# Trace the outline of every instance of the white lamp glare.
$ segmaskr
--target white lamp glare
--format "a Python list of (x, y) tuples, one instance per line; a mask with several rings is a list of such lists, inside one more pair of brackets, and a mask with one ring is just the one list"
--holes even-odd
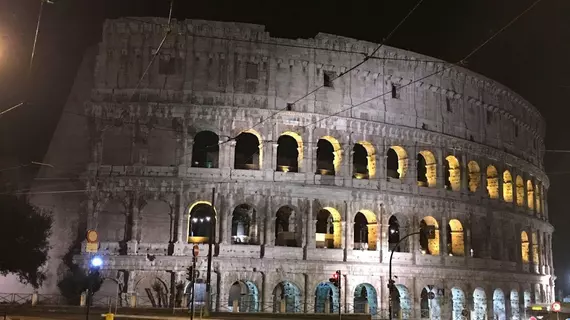
[(98, 267), (102, 266), (103, 262), (102, 258), (97, 256), (91, 259), (91, 266), (94, 267)]

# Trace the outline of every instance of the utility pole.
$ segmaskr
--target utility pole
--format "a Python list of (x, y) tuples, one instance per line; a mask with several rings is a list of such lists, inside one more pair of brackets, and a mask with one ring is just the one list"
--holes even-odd
[(211, 308), (211, 278), (212, 256), (212, 250), (215, 234), (217, 223), (217, 218), (215, 210), (215, 201), (216, 187), (212, 188), (211, 211), (210, 229), (209, 233), (208, 242), (207, 270), (206, 289), (206, 316), (208, 316)]

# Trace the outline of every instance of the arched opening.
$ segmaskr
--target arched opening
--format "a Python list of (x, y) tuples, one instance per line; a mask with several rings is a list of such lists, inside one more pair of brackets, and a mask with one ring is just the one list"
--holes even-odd
[(299, 172), (299, 167), (302, 161), (303, 154), (302, 143), (301, 137), (297, 134), (292, 132), (286, 132), (281, 135), (277, 141), (278, 145), (277, 150), (277, 166), (276, 170), (283, 172)]
[(396, 290), (392, 290), (391, 294), (392, 296), (392, 303), (393, 317), (396, 319), (410, 319), (412, 312), (413, 305), (412, 300), (410, 296), (408, 288), (400, 284), (395, 285)]
[(446, 189), (454, 191), (460, 191), (461, 185), (461, 172), (459, 162), (455, 156), (450, 155), (446, 157), (444, 172), (445, 176), (445, 185)]
[(487, 188), (488, 194), (491, 199), (498, 199), (499, 197), (499, 187), (498, 174), (497, 170), (494, 166), (490, 165), (487, 168), (486, 172), (487, 176)]
[(234, 210), (232, 214), (231, 238), (232, 244), (257, 244), (256, 223), (257, 218), (256, 214), (256, 210), (251, 206), (247, 204), (239, 204)]
[(517, 176), (516, 179), (516, 202), (518, 206), (524, 206), (524, 182), (521, 176)]
[(252, 131), (247, 131), (239, 134), (236, 138), (234, 166), (235, 169), (259, 170), (262, 162), (262, 150), (263, 152), (260, 136), (256, 132)]
[(500, 289), (495, 289), (493, 295), (493, 307), (494, 319), (499, 320), (506, 320), (506, 313), (505, 296), (502, 290)]
[(530, 290), (525, 290), (523, 294), (523, 305), (525, 311), (532, 303), (532, 299)]
[(318, 140), (317, 147), (317, 174), (324, 175), (334, 175), (340, 169), (341, 157), (341, 149), (340, 145), (337, 140), (330, 136), (326, 136)]
[(521, 319), (520, 310), (520, 299), (519, 294), (517, 290), (512, 290), (510, 294), (511, 314), (511, 319), (514, 320), (519, 320)]
[(275, 246), (281, 246), (298, 247), (300, 246), (300, 242), (297, 236), (296, 215), (294, 209), (288, 206), (283, 206), (277, 211), (275, 225)]
[(402, 147), (398, 146), (392, 146), (387, 152), (387, 164), (386, 162), (387, 170), (387, 176), (390, 178), (399, 179), (403, 179), (406, 174), (408, 166), (408, 157), (406, 151)]
[(448, 224), (447, 233), (447, 244), (448, 248), (447, 252), (451, 255), (456, 256), (465, 256), (464, 241), (464, 231), (462, 225), (460, 221), (456, 219), (451, 219)]
[(363, 283), (356, 286), (354, 293), (354, 301), (353, 299), (354, 306), (354, 313), (364, 313), (369, 314), (376, 315), (378, 310), (377, 301), (377, 293), (374, 287), (370, 284), (366, 283)]
[(188, 243), (207, 243), (209, 236), (213, 236), (212, 232), (215, 232), (215, 227), (211, 225), (215, 223), (215, 211), (209, 202), (201, 201), (192, 205), (189, 210), (188, 233)]
[(341, 248), (341, 218), (340, 214), (336, 209), (332, 208), (323, 208), (318, 212), (316, 226), (316, 248)]
[(535, 203), (536, 211), (539, 215), (541, 212), (541, 187), (539, 183), (537, 182), (535, 185)]
[(354, 250), (369, 250), (373, 251), (376, 250), (377, 228), (377, 224), (376, 217), (374, 213), (368, 210), (362, 210), (355, 215), (353, 227), (354, 239)]
[(420, 152), (417, 156), (417, 178), (418, 186), (427, 187), (436, 187), (436, 163), (434, 155), (429, 151), (424, 150)]
[(482, 288), (476, 288), (473, 293), (473, 297), (474, 309), (472, 315), (472, 320), (484, 320), (486, 319), (487, 311), (487, 300), (485, 292)]
[(538, 237), (536, 232), (532, 232), (532, 248), (533, 264), (538, 265), (540, 264), (539, 257), (540, 253), (539, 250)]
[[(158, 273), (152, 272), (145, 272), (144, 275), (134, 282), (134, 292), (137, 298), (137, 306), (140, 307), (168, 308), (170, 306), (170, 302), (168, 298), (169, 294), (169, 287), (166, 282)], [(109, 307), (106, 305), (107, 299), (103, 299), (105, 307)], [(113, 294), (116, 294), (116, 286), (115, 284)], [(106, 293), (105, 296), (109, 296)]]
[(376, 170), (375, 151), (373, 147), (370, 143), (365, 141), (360, 142), (355, 144), (353, 148), (353, 177), (357, 179), (367, 179), (374, 178)]
[(527, 201), (528, 207), (530, 210), (534, 210), (534, 194), (533, 185), (531, 180), (527, 180)]
[(470, 192), (476, 192), (479, 187), (480, 183), (481, 175), (480, 168), (477, 162), (471, 160), (468, 164), (469, 179), (468, 183)]
[(431, 318), (430, 309), (430, 293), (432, 293), (427, 290), (427, 288), (423, 288), (420, 298), (420, 318), (423, 319), (429, 319)]
[(228, 305), (230, 312), (259, 312), (259, 294), (258, 290), (256, 286), (253, 282), (249, 281), (237, 281), (232, 284), (229, 291)]
[(193, 143), (192, 152), (192, 167), (211, 168), (219, 168), (219, 139), (218, 135), (210, 131), (201, 131), (195, 135)]
[(506, 169), (503, 173), (503, 198), (505, 202), (509, 202), (509, 203), (513, 202), (513, 186), (512, 177), (511, 173), (507, 170)]
[(339, 309), (339, 292), (338, 288), (329, 282), (321, 282), (317, 287), (315, 293), (315, 313), (337, 313)]
[(388, 226), (388, 238), (389, 250), (394, 249), (395, 252), (407, 252), (407, 247), (404, 243), (400, 243), (400, 245), (396, 247), (396, 246), (400, 240), (400, 225), (398, 219), (393, 215), (389, 217)]
[(529, 240), (528, 235), (526, 231), (522, 231), (521, 234), (521, 246), (522, 262), (525, 263), (529, 263)]
[(424, 233), (420, 233), (420, 246), (422, 254), (435, 255), (440, 255), (440, 238), (438, 224), (436, 220), (432, 216), (427, 216), (420, 221), (420, 229), (424, 229), (427, 226), (431, 226), (435, 227), (435, 236), (433, 239), (429, 239)]
[(288, 281), (283, 281), (276, 286), (273, 291), (273, 313), (297, 313), (302, 312), (301, 303), (301, 292), (298, 287), (294, 284)]
[(466, 300), (464, 292), (459, 288), (455, 287), (451, 289), (452, 295), (452, 319), (455, 320), (462, 320), (466, 318), (462, 315), (468, 313), (468, 311), (466, 307)]

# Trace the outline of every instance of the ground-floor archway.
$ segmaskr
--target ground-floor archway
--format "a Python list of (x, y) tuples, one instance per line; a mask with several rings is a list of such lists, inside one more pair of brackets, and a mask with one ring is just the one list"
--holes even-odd
[(487, 300), (485, 291), (481, 288), (476, 288), (473, 293), (473, 302), (474, 306), (472, 315), (471, 319), (474, 320), (485, 320), (487, 315)]
[(288, 281), (283, 281), (276, 286), (273, 291), (273, 313), (296, 313), (303, 312), (301, 305), (301, 292), (298, 286)]
[(407, 287), (398, 283), (396, 286), (396, 290), (392, 290), (392, 315), (393, 319), (410, 319), (412, 313), (413, 307), (413, 303)]
[(229, 290), (228, 305), (229, 309), (234, 312), (259, 312), (259, 294), (257, 286), (251, 281), (246, 280), (244, 281), (237, 281), (233, 283)]
[(339, 292), (338, 288), (331, 283), (332, 282), (321, 282), (317, 287), (315, 291), (315, 313), (337, 313), (339, 306)]
[(358, 285), (355, 289), (354, 294), (354, 301), (353, 299), (354, 307), (354, 313), (368, 313), (373, 315), (377, 314), (377, 308), (378, 310), (377, 301), (377, 293), (374, 287), (370, 284), (366, 283), (363, 283)]
[(451, 289), (452, 299), (452, 320), (463, 320), (467, 316), (466, 299), (464, 292), (459, 288), (455, 287)]
[(502, 290), (500, 289), (495, 289), (493, 295), (493, 309), (494, 319), (497, 320), (506, 320), (506, 311), (505, 296)]
[(520, 312), (520, 297), (518, 291), (513, 289), (510, 294), (511, 314), (511, 320), (519, 320), (521, 319)]

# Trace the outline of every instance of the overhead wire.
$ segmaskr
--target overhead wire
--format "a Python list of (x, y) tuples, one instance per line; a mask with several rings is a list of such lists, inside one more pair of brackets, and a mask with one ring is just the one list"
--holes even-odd
[[(486, 45), (493, 39), (505, 30), (533, 8), (543, 0), (536, 0), (532, 4), (510, 21), (504, 26), (475, 48), (465, 56), (457, 62), (455, 64), (461, 66), (466, 65), (467, 59), (471, 57)], [(324, 117), (308, 125), (302, 126), (305, 128), (310, 125), (313, 125), (317, 123), (330, 118), (344, 112), (349, 111), (386, 95), (392, 92), (391, 90), (383, 93), (342, 110), (332, 114)], [(399, 89), (409, 86), (430, 77), (443, 72), (454, 67), (454, 64), (448, 64), (448, 66), (441, 69), (428, 75), (412, 81), (409, 83), (399, 87)]]

